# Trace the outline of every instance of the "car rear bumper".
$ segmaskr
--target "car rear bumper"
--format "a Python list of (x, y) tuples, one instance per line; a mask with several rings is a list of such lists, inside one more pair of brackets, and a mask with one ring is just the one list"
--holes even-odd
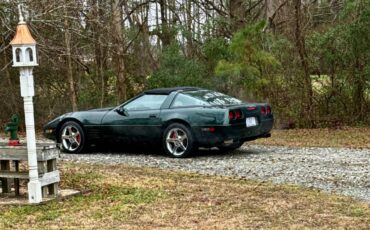
[[(209, 127), (193, 127), (195, 137), (199, 146), (204, 147), (209, 147), (229, 145), (236, 142), (242, 142), (254, 140), (260, 138), (264, 138), (272, 136), (270, 133), (273, 126), (274, 118), (262, 120), (259, 125), (254, 127), (246, 127), (245, 123), (241, 124), (227, 125), (223, 126)], [(214, 131), (210, 131), (210, 128), (214, 128)]]

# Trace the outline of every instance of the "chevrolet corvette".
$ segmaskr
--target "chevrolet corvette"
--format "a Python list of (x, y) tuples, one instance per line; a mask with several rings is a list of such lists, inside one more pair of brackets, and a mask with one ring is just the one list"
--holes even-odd
[(164, 88), (148, 90), (116, 107), (67, 113), (56, 118), (44, 126), (44, 136), (57, 142), (63, 151), (69, 153), (78, 153), (85, 150), (90, 146), (96, 144), (120, 143), (122, 147), (137, 143), (150, 143), (160, 145), (167, 154), (173, 157), (178, 158), (189, 156), (197, 147), (216, 147), (223, 151), (229, 151), (239, 148), (244, 142), (271, 136), (270, 132), (273, 126), (274, 119), (271, 107), (268, 103), (248, 103), (216, 91), (192, 87), (177, 87), (175, 88)]

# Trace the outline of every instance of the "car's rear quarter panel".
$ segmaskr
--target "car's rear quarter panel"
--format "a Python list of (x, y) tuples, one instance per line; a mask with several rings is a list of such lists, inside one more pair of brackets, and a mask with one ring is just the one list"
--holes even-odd
[[(209, 147), (222, 145), (225, 140), (234, 140), (247, 141), (268, 134), (272, 128), (273, 124), (273, 115), (271, 114), (265, 116), (261, 114), (260, 107), (261, 105), (255, 105), (256, 109), (252, 111), (247, 110), (248, 105), (240, 105), (236, 106), (231, 106), (226, 108), (214, 107), (203, 107), (187, 108), (165, 109), (161, 111), (164, 124), (174, 121), (183, 121), (190, 126), (197, 142), (201, 146)], [(228, 112), (234, 109), (239, 109), (242, 111), (243, 115), (242, 119), (234, 122), (228, 120)], [(245, 121), (246, 117), (256, 117), (258, 121), (258, 125), (254, 127), (246, 127)], [(215, 132), (210, 132), (205, 129), (211, 127), (215, 128)]]
[(187, 123), (192, 127), (203, 126), (216, 126), (225, 125), (226, 111), (225, 109), (210, 108), (198, 107), (189, 107), (187, 108), (165, 109), (161, 110), (161, 116), (164, 122), (169, 122), (173, 120), (182, 120)]
[[(187, 107), (189, 108), (184, 108), (166, 109), (162, 110), (161, 115), (163, 119), (165, 126), (172, 122), (183, 122), (190, 126), (196, 141), (200, 144), (204, 146), (204, 143), (213, 143), (222, 141), (220, 137), (213, 136), (208, 138), (208, 135), (202, 131), (202, 128), (209, 127), (222, 127), (227, 125), (227, 109), (223, 109), (212, 107), (206, 108), (208, 107)], [(217, 138), (217, 140), (214, 139)]]

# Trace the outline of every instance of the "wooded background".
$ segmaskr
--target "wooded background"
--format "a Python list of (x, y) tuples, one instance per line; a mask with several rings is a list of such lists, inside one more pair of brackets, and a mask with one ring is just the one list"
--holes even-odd
[(38, 43), (39, 66), (34, 69), (36, 92), (35, 102), (36, 122), (39, 127), (57, 115), (69, 111), (117, 105), (145, 89), (157, 87), (184, 86), (198, 86), (217, 90), (250, 101), (267, 101), (271, 103), (280, 128), (306, 127), (336, 127), (344, 125), (370, 125), (370, 0), (157, 0), (30, 0), (22, 1), (0, 0), (1, 35), (0, 40), (0, 121), (3, 125), (13, 113), (23, 114), (23, 102), (20, 96), (18, 70), (12, 67), (10, 42), (14, 34), (18, 20), (17, 3), (23, 3), (24, 14), (33, 35)]

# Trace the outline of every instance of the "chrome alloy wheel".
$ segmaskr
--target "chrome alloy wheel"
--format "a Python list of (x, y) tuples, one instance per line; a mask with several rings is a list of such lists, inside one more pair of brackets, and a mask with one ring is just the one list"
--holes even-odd
[(75, 151), (76, 150), (80, 147), (81, 143), (81, 135), (79, 131), (75, 126), (69, 125), (68, 125), (62, 130), (62, 134), (61, 136), (63, 148), (71, 152)]
[(179, 128), (173, 128), (167, 133), (166, 138), (166, 147), (167, 149), (172, 155), (177, 156), (181, 156), (187, 150), (188, 146), (188, 138), (185, 131)]

